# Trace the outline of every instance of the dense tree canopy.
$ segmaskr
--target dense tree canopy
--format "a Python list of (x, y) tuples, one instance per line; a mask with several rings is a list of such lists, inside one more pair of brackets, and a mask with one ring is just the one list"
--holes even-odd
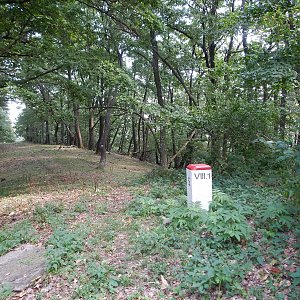
[(8, 95), (21, 99), (27, 105), (17, 124), (18, 133), (33, 142), (71, 144), (88, 148), (101, 154), (101, 165), (105, 166), (105, 156), (107, 149), (130, 154), (142, 160), (154, 160), (163, 166), (179, 167), (193, 161), (205, 161), (213, 164), (224, 170), (235, 160), (243, 161), (256, 155), (268, 145), (267, 141), (283, 141), (292, 148), (300, 144), (299, 123), (299, 48), (299, 20), (300, 6), (298, 1), (289, 0), (269, 1), (202, 0), (104, 1), (84, 0), (52, 1), (46, 0), (10, 1), (0, 1), (1, 27), (0, 64), (0, 85), (4, 103)]

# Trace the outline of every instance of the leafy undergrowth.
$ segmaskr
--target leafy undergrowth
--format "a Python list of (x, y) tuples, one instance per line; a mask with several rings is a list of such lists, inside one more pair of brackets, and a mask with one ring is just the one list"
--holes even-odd
[(140, 229), (133, 240), (132, 253), (138, 257), (143, 257), (145, 260), (158, 255), (168, 265), (161, 273), (168, 282), (175, 298), (192, 299), (299, 299), (299, 267), (297, 238), (299, 237), (299, 209), (294, 201), (285, 199), (280, 188), (258, 186), (256, 182), (240, 177), (232, 178), (221, 176), (214, 179), (213, 200), (209, 212), (203, 211), (197, 206), (187, 207), (184, 195), (185, 184), (177, 177), (184, 178), (184, 174), (174, 171), (152, 174), (153, 181), (151, 190), (146, 194), (142, 194), (129, 204), (127, 213), (139, 221), (147, 218), (161, 220), (149, 227)]
[[(284, 197), (279, 187), (263, 185), (255, 181), (240, 177), (218, 176), (214, 178), (213, 201), (208, 214), (197, 206), (186, 207), (185, 175), (183, 171), (168, 171), (156, 170), (149, 174), (152, 167), (126, 157), (111, 156), (106, 172), (95, 169), (98, 158), (87, 151), (67, 147), (63, 153), (54, 146), (36, 146), (23, 144), (23, 146), (11, 146), (10, 151), (3, 153), (6, 163), (1, 164), (1, 176), (7, 178), (4, 191), (0, 200), (0, 254), (5, 253), (23, 243), (35, 243), (46, 247), (47, 274), (21, 293), (13, 294), (7, 285), (0, 287), (0, 299), (152, 299), (298, 299), (299, 292), (299, 268), (297, 236), (299, 230), (297, 205)], [(19, 192), (22, 175), (17, 173), (27, 168), (31, 173), (36, 185), (30, 187), (25, 181), (21, 184), (27, 188)], [(19, 169), (8, 165), (14, 160), (19, 161)], [(39, 159), (43, 161), (43, 168), (35, 170)], [(62, 178), (69, 176), (72, 180), (60, 181), (55, 177)], [(47, 170), (53, 165), (57, 166), (50, 175)], [(26, 162), (24, 169), (20, 161), (22, 156)], [(26, 154), (33, 158), (30, 165)], [(41, 183), (46, 180), (47, 186)]]

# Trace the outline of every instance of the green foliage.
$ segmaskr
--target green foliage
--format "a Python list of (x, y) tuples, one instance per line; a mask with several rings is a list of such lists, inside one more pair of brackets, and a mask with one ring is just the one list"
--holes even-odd
[(84, 200), (80, 200), (82, 201), (78, 201), (75, 205), (74, 208), (74, 212), (79, 213), (87, 212), (88, 210), (88, 208), (86, 202)]
[(1, 108), (0, 106), (0, 143), (4, 143), (2, 142), (8, 143), (13, 142), (15, 141), (15, 137), (8, 115), (7, 111), (3, 110), (2, 106)]
[(108, 204), (106, 203), (97, 203), (97, 205), (95, 207), (94, 211), (96, 214), (103, 215), (107, 214), (108, 210)]
[(63, 221), (62, 217), (59, 215), (65, 210), (64, 206), (62, 202), (57, 203), (53, 202), (48, 202), (44, 205), (37, 205), (34, 210), (33, 213), (33, 220), (38, 223), (41, 224), (50, 224), (54, 225), (58, 223), (62, 223)]
[(218, 251), (200, 251), (196, 249), (190, 256), (187, 262), (183, 267), (183, 269), (180, 273), (181, 284), (182, 288), (189, 290), (196, 291), (201, 295), (209, 295), (215, 289), (222, 293), (223, 289), (232, 293), (240, 293), (242, 289), (241, 282), (246, 274), (246, 272), (250, 270), (251, 264), (243, 262), (241, 265), (241, 257), (236, 256), (234, 260), (234, 256), (238, 254), (233, 251), (220, 251), (218, 254)]
[(236, 207), (236, 203), (234, 203), (233, 199), (227, 194), (223, 192), (218, 189), (213, 189), (213, 200), (210, 205), (209, 209), (214, 212), (217, 211), (222, 208), (231, 209), (235, 209)]
[(209, 213), (205, 224), (206, 224), (207, 229), (218, 241), (223, 242), (233, 241), (240, 242), (243, 240), (249, 240), (251, 236), (251, 231), (246, 219), (243, 215), (241, 211), (237, 210), (232, 210), (224, 208), (221, 208), (216, 211)]
[(203, 225), (206, 219), (206, 213), (201, 210), (199, 206), (195, 205), (187, 206), (186, 202), (185, 205), (176, 207), (170, 208), (167, 215), (170, 220), (172, 226), (179, 229), (195, 230), (200, 229)]
[(80, 276), (80, 286), (76, 289), (75, 296), (86, 299), (99, 299), (99, 297), (103, 297), (107, 291), (112, 294), (115, 293), (116, 288), (119, 287), (120, 279), (117, 275), (115, 270), (111, 267), (104, 263), (99, 264), (98, 262), (89, 262), (87, 266), (86, 273)]
[(294, 285), (296, 286), (300, 284), (300, 268), (297, 268), (296, 272), (295, 272), (289, 275), (293, 278), (293, 285)]
[(135, 244), (134, 247), (134, 252), (138, 254), (146, 255), (158, 253), (162, 253), (164, 257), (170, 255), (170, 249), (179, 245), (180, 239), (179, 233), (170, 228), (166, 228), (165, 226), (159, 226), (150, 231), (140, 230), (137, 235), (134, 239)]
[(9, 285), (4, 284), (0, 284), (0, 300), (5, 300), (9, 298), (12, 294), (13, 292), (12, 287)]
[(30, 222), (28, 221), (22, 221), (15, 224), (11, 227), (5, 226), (1, 229), (0, 234), (0, 255), (4, 254), (19, 245), (23, 243), (31, 242), (35, 241), (36, 237), (36, 233), (34, 228)]
[(148, 196), (140, 196), (130, 203), (127, 210), (129, 215), (136, 217), (146, 217), (152, 215), (160, 216), (165, 214), (168, 212), (169, 208), (176, 206), (176, 203), (178, 206), (178, 201), (174, 199), (169, 199), (151, 198), (153, 197), (146, 195)]
[[(145, 216), (148, 220), (152, 216), (159, 216), (159, 218), (152, 218), (149, 226), (148, 222), (146, 228), (139, 230), (137, 235), (132, 237), (132, 251), (139, 256), (150, 256), (147, 261), (157, 256), (167, 259), (173, 258), (180, 263), (180, 267), (175, 269), (169, 268), (162, 268), (161, 272), (167, 272), (176, 273), (181, 285), (176, 289), (177, 293), (183, 297), (192, 292), (199, 296), (209, 298), (212, 294), (221, 297), (230, 297), (238, 294), (247, 297), (260, 294), (269, 287), (267, 281), (262, 291), (255, 289), (245, 291), (243, 281), (248, 279), (248, 272), (267, 263), (272, 259), (285, 259), (285, 250), (288, 245), (288, 237), (285, 231), (297, 227), (297, 220), (290, 208), (290, 203), (285, 199), (281, 190), (274, 187), (262, 186), (256, 184), (262, 177), (253, 177), (250, 169), (249, 173), (240, 173), (238, 177), (216, 175), (214, 179), (213, 199), (209, 212), (205, 212), (196, 206), (187, 207), (186, 196), (179, 190), (184, 191), (183, 187), (186, 183), (179, 178), (184, 175), (179, 172), (174, 176), (167, 172), (158, 172), (158, 177), (152, 177), (153, 185), (153, 190), (148, 191), (146, 196), (139, 195), (127, 212), (143, 223)], [(179, 184), (175, 187), (174, 191), (165, 191), (167, 185), (172, 186), (177, 176)], [(153, 270), (153, 276), (157, 277), (160, 271)], [(164, 226), (156, 222), (166, 221)], [(275, 282), (270, 279), (270, 286)], [(152, 266), (150, 262), (148, 267), (152, 270)], [(276, 289), (273, 289), (275, 298)], [(285, 276), (290, 276), (287, 272)]]
[(84, 248), (84, 239), (86, 234), (84, 232), (76, 231), (72, 232), (65, 229), (56, 229), (47, 242), (46, 254), (47, 258), (47, 268), (48, 272), (58, 272), (61, 268), (68, 267), (72, 267), (77, 259)]
[(276, 202), (270, 201), (260, 212), (260, 217), (261, 218), (257, 219), (257, 223), (261, 228), (265, 228), (273, 232), (284, 231), (290, 230), (295, 224), (295, 220), (293, 214), (288, 206), (284, 203), (280, 202)]

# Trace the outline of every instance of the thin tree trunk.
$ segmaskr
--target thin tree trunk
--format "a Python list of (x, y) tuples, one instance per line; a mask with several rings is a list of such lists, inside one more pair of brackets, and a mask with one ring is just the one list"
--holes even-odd
[(127, 152), (127, 155), (130, 155), (130, 152), (133, 140), (133, 135), (130, 140)]
[(104, 124), (104, 128), (103, 133), (101, 137), (99, 145), (100, 151), (100, 161), (99, 166), (101, 169), (105, 168), (106, 164), (106, 147), (107, 139), (109, 134), (111, 122), (111, 120), (112, 106), (115, 104), (116, 100), (116, 96), (114, 91), (113, 94), (108, 102), (108, 106), (105, 117)]
[[(163, 108), (165, 105), (162, 93), (162, 88), (159, 69), (159, 63), (158, 46), (155, 33), (151, 29), (150, 37), (151, 35), (152, 55), (152, 66), (154, 77), (155, 84), (156, 88), (156, 92), (157, 96), (158, 104)], [(159, 148), (160, 156), (160, 165), (166, 169), (168, 165), (167, 158), (166, 134), (166, 127), (162, 124), (160, 127), (160, 150)]]
[(143, 122), (143, 139), (142, 150), (139, 158), (141, 161), (145, 161), (147, 157), (148, 138), (148, 134), (149, 130), (145, 125)]
[(121, 137), (119, 147), (118, 152), (122, 154), (124, 151), (124, 146), (125, 136), (127, 132), (127, 119), (126, 121), (127, 116), (125, 116), (124, 119), (124, 125), (122, 129)]
[(280, 113), (279, 128), (280, 136), (283, 141), (285, 137), (286, 119), (286, 102), (287, 92), (285, 88), (282, 88), (282, 92), (280, 106)]
[(112, 140), (109, 146), (109, 149), (107, 150), (111, 151), (113, 147), (115, 141), (121, 126), (121, 123), (119, 123), (119, 124), (114, 135)]
[(59, 127), (59, 123), (57, 122), (55, 126), (54, 137), (54, 141), (57, 146), (58, 143), (58, 135)]
[(49, 123), (48, 118), (45, 122), (45, 144), (49, 145), (50, 143), (50, 134)]
[[(139, 153), (139, 158), (142, 162), (143, 161), (146, 159), (146, 154), (145, 152), (147, 148), (148, 138), (148, 129), (145, 125), (143, 121), (144, 114), (141, 107), (140, 114), (140, 115), (138, 127), (138, 135)], [(148, 87), (148, 82), (147, 82), (144, 94), (143, 101), (144, 105), (147, 101)], [(141, 138), (140, 134), (141, 130), (142, 130), (142, 146), (141, 143)]]
[(95, 124), (94, 123), (94, 108), (90, 108), (89, 113), (89, 130), (88, 145), (88, 149), (90, 150), (94, 150), (95, 145), (94, 128)]
[(63, 121), (61, 121), (60, 124), (60, 143), (63, 145), (65, 142), (65, 131), (64, 129), (65, 125)]
[[(70, 88), (69, 92), (73, 105), (73, 115), (74, 119), (75, 137), (74, 142), (78, 148), (83, 148), (83, 142), (80, 128), (79, 119), (79, 103), (78, 105), (76, 98), (75, 100), (75, 95), (73, 95), (73, 92)], [(72, 81), (72, 76), (70, 68), (68, 71), (68, 80), (71, 81)]]
[(136, 130), (136, 123), (134, 114), (132, 114), (132, 138), (133, 146), (132, 155), (133, 157), (137, 157), (138, 153), (137, 154), (138, 150), (138, 146)]
[(104, 118), (101, 113), (101, 115), (99, 117), (99, 136), (96, 146), (96, 154), (100, 154), (100, 141), (102, 137), (104, 130), (104, 122), (105, 118)]
[(75, 134), (76, 146), (79, 148), (84, 148), (81, 132), (80, 128), (79, 119), (79, 106), (74, 100), (73, 105), (74, 120)]

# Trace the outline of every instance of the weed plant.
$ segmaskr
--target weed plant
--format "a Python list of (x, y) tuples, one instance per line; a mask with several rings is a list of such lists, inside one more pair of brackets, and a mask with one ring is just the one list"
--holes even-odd
[(9, 298), (12, 294), (13, 293), (12, 288), (10, 285), (6, 284), (0, 284), (0, 300), (5, 300)]
[(47, 268), (48, 272), (56, 273), (61, 269), (65, 267), (72, 268), (74, 264), (79, 257), (80, 253), (84, 250), (84, 243), (87, 233), (80, 230), (75, 231), (71, 231), (66, 229), (56, 229), (47, 242), (46, 254), (47, 260)]
[(85, 272), (80, 276), (79, 281), (80, 282), (79, 286), (76, 290), (75, 295), (76, 299), (99, 299), (105, 297), (106, 293), (114, 294), (117, 287), (118, 287), (121, 280), (117, 275), (116, 270), (112, 267), (111, 267), (104, 263), (100, 263), (94, 261), (87, 264)]
[(33, 242), (37, 239), (37, 235), (35, 230), (30, 221), (25, 220), (17, 223), (12, 226), (13, 227), (5, 226), (3, 227), (0, 232), (0, 255), (2, 255), (8, 252), (19, 245), (25, 243), (29, 242)]
[[(270, 292), (268, 296), (275, 299), (277, 291), (274, 285), (279, 279), (275, 276), (270, 276), (261, 289), (246, 289), (244, 285), (247, 275), (254, 267), (259, 268), (269, 263), (276, 258), (283, 261), (288, 238), (286, 232), (299, 226), (295, 212), (281, 190), (264, 184), (256, 185), (257, 181), (247, 175), (233, 177), (229, 176), (218, 176), (214, 178), (213, 199), (209, 212), (202, 211), (198, 206), (187, 206), (186, 200), (185, 177), (183, 172), (155, 170), (151, 177), (152, 182), (150, 191), (146, 195), (141, 194), (128, 206), (127, 213), (141, 223), (147, 218), (152, 218), (157, 221), (146, 229), (140, 229), (132, 239), (132, 250), (137, 256), (154, 257), (158, 256), (164, 259), (177, 261), (178, 267), (173, 268), (168, 266), (162, 269), (163, 275), (174, 273), (181, 284), (173, 291), (182, 297), (188, 297), (191, 293), (206, 299), (229, 297), (236, 295), (240, 295), (246, 298), (264, 294), (266, 290)], [(299, 269), (296, 273), (286, 273), (280, 278), (288, 278), (295, 283), (299, 278)], [(152, 270), (153, 276), (157, 277), (156, 270)], [(290, 292), (292, 297), (295, 292), (292, 287)]]
[(65, 209), (63, 203), (59, 202), (58, 203), (54, 202), (49, 202), (44, 205), (36, 205), (34, 210), (33, 213), (33, 221), (41, 225), (47, 224), (55, 226), (59, 224), (63, 223), (63, 218), (61, 215)]

